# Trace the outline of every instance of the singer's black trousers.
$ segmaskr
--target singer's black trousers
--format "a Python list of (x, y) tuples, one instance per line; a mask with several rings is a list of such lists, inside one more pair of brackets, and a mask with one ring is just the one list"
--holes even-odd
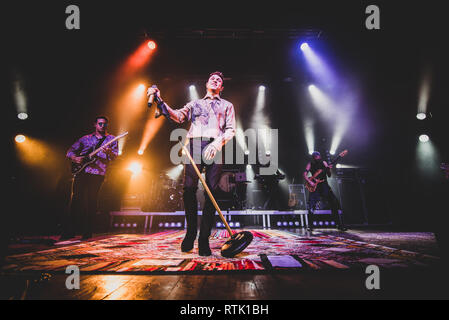
[[(196, 239), (197, 231), (198, 201), (196, 197), (196, 193), (198, 185), (199, 178), (192, 164), (190, 163), (184, 165), (184, 191), (183, 196), (187, 227), (186, 239), (187, 238), (191, 240)], [(192, 156), (200, 172), (202, 172), (205, 167), (206, 183), (214, 197), (215, 197), (222, 171), (222, 164), (218, 164), (213, 162), (209, 164), (203, 162), (201, 155), (205, 148), (210, 142), (210, 140), (202, 141), (195, 139), (190, 139), (189, 148)], [(207, 241), (211, 233), (214, 222), (214, 218), (216, 210), (212, 202), (205, 191), (205, 202), (202, 214), (200, 229), (199, 241)]]

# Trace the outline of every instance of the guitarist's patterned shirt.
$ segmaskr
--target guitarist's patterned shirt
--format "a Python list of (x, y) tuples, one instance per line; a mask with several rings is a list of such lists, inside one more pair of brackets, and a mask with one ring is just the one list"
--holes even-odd
[[(99, 152), (94, 156), (98, 159), (84, 169), (84, 172), (91, 174), (98, 175), (105, 175), (108, 163), (116, 157), (118, 156), (118, 142), (116, 141), (109, 146), (112, 151), (110, 155), (109, 155), (102, 151)], [(70, 158), (74, 156), (82, 156), (87, 155), (93, 151), (94, 151), (96, 146), (101, 139), (97, 138), (95, 134), (89, 134), (82, 137), (71, 146), (67, 152), (67, 158), (71, 159)], [(108, 134), (102, 144), (103, 145), (116, 137)]]

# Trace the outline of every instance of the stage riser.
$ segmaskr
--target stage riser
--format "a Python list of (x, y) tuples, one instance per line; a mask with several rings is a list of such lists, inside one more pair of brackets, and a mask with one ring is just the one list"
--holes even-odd
[[(129, 232), (155, 231), (165, 229), (184, 229), (186, 225), (184, 212), (180, 211), (172, 212), (152, 212), (130, 211), (122, 211), (118, 212), (111, 212), (110, 227), (110, 231), (122, 231), (126, 229)], [(223, 212), (231, 228), (258, 227), (265, 228), (297, 228), (306, 227), (308, 222), (307, 217), (307, 211), (303, 210), (289, 211), (270, 211), (237, 211)], [(324, 228), (328, 227), (331, 228), (335, 227), (336, 222), (331, 219), (330, 210), (317, 210), (314, 215), (314, 220), (316, 223), (316, 227)], [(223, 228), (222, 221), (216, 214), (214, 228)], [(198, 226), (200, 226), (202, 212), (198, 211)]]

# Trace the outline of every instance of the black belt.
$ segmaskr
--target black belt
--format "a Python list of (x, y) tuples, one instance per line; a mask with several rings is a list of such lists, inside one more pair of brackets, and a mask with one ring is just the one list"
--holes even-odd
[(197, 138), (189, 138), (190, 142), (197, 141), (202, 141), (211, 142), (215, 140), (215, 138), (199, 137), (195, 137)]

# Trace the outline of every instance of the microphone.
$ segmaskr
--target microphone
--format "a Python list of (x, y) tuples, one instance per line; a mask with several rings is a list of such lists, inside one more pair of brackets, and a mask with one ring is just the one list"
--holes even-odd
[[(165, 109), (165, 111), (161, 111), (159, 107), (159, 103), (160, 104), (164, 102), (155, 94), (149, 95), (148, 106), (150, 109), (155, 99), (158, 106), (155, 109), (155, 118), (159, 118), (162, 115), (166, 115), (168, 118), (168, 113)], [(157, 86), (156, 85), (152, 85), (151, 88), (157, 88)]]
[[(149, 97), (148, 103), (148, 107), (151, 107), (154, 101), (154, 94), (151, 94)], [(157, 86), (156, 85), (152, 85), (151, 88), (157, 88)]]

